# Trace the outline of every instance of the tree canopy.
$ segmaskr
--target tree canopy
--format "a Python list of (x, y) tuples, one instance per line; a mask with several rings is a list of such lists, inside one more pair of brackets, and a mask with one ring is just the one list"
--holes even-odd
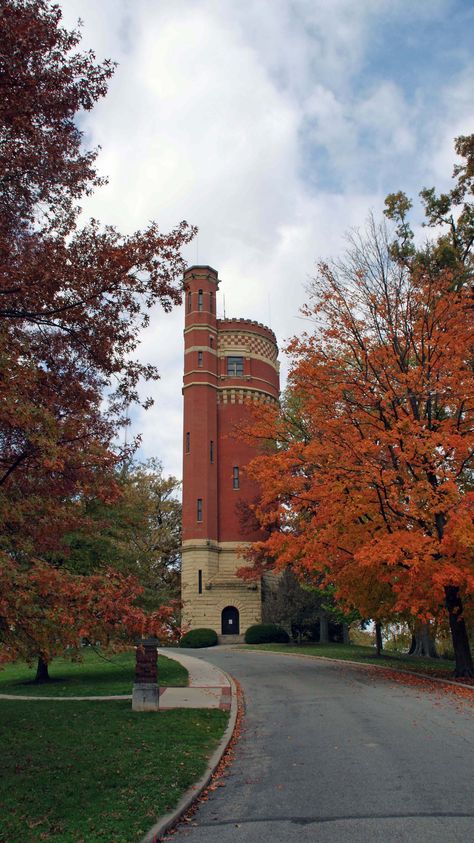
[(407, 217), (411, 203), (401, 192), (387, 198), (386, 213), (396, 224), (395, 234), (371, 219), (366, 233), (351, 233), (343, 259), (319, 266), (305, 311), (314, 328), (290, 343), (291, 367), (289, 385), (292, 412), (262, 408), (251, 430), (254, 436), (274, 440), (274, 450), (257, 458), (249, 469), (263, 492), (255, 514), (271, 533), (250, 552), (256, 571), (270, 565), (290, 566), (302, 575), (320, 576), (336, 586), (337, 597), (366, 616), (380, 621), (400, 614), (427, 621), (447, 610), (456, 658), (456, 675), (472, 675), (473, 669), (466, 630), (464, 601), (471, 612), (474, 586), (474, 548), (472, 472), (474, 453), (474, 411), (472, 278), (474, 137), (457, 139), (456, 148), (465, 161), (455, 168), (455, 185), (449, 194), (437, 196), (434, 190), (422, 190), (427, 226), (442, 226), (441, 235), (417, 247)]
[[(80, 30), (66, 31), (61, 25), (61, 9), (46, 0), (4, 0), (1, 7), (0, 96), (0, 527), (4, 585), (17, 590), (15, 605), (2, 603), (1, 630), (10, 637), (19, 624), (11, 619), (21, 615), (20, 596), (33, 600), (35, 571), (47, 572), (37, 559), (64, 549), (64, 536), (84, 522), (83, 499), (94, 497), (114, 502), (121, 494), (114, 470), (125, 455), (114, 447), (118, 431), (126, 422), (126, 407), (140, 399), (140, 382), (158, 378), (157, 369), (137, 357), (141, 329), (149, 323), (149, 310), (159, 304), (166, 313), (181, 300), (182, 275), (185, 265), (180, 249), (193, 237), (196, 229), (181, 221), (170, 233), (162, 233), (153, 221), (144, 230), (125, 235), (93, 219), (80, 226), (80, 199), (104, 182), (94, 167), (98, 150), (85, 150), (77, 119), (81, 110), (89, 110), (104, 93), (115, 66), (109, 59), (97, 64), (93, 52), (79, 52)], [(111, 580), (98, 574), (93, 586), (112, 596)], [(56, 571), (53, 583), (67, 582)], [(84, 593), (92, 593), (82, 578)], [(62, 633), (58, 620), (58, 641)]]
[(83, 509), (85, 526), (65, 536), (66, 553), (54, 555), (51, 561), (56, 565), (63, 565), (70, 571), (82, 574), (100, 572), (111, 566), (120, 573), (136, 577), (143, 589), (139, 604), (151, 610), (180, 597), (181, 507), (177, 494), (180, 485), (176, 478), (163, 476), (162, 465), (154, 458), (143, 463), (134, 461), (119, 468), (115, 475), (119, 493), (117, 500), (105, 502), (96, 497), (83, 501)]

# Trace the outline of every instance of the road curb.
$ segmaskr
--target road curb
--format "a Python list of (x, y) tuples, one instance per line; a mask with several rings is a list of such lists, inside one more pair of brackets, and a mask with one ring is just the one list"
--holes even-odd
[(185, 792), (174, 809), (161, 817), (142, 839), (141, 843), (158, 843), (165, 834), (194, 803), (209, 784), (231, 741), (236, 727), (238, 710), (238, 704), (237, 687), (232, 677), (224, 671), (220, 671), (229, 681), (231, 692), (231, 699), (229, 721), (220, 743), (209, 758), (206, 769), (198, 781)]
[(402, 669), (386, 665), (366, 664), (360, 662), (344, 659), (340, 659), (310, 654), (298, 653), (286, 653), (283, 651), (259, 650), (250, 649), (243, 647), (239, 647), (241, 652), (245, 651), (265, 655), (281, 656), (310, 659), (315, 660), (321, 660), (326, 662), (346, 665), (350, 665), (365, 669), (384, 670), (407, 676), (414, 676), (429, 681), (465, 689), (474, 693), (474, 686), (451, 680)]

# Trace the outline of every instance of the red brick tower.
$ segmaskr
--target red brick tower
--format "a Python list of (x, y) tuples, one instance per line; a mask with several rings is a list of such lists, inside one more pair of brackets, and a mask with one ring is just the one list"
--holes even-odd
[(259, 323), (243, 319), (216, 319), (216, 299), (219, 282), (217, 272), (209, 266), (193, 266), (185, 272), (185, 313), (183, 479), (183, 536), (182, 591), (184, 624), (192, 628), (209, 627), (224, 635), (244, 633), (248, 626), (261, 620), (261, 598), (259, 585), (243, 583), (234, 573), (244, 563), (237, 553), (237, 548), (247, 542), (261, 538), (261, 534), (248, 532), (242, 525), (239, 504), (256, 498), (257, 490), (245, 473), (245, 467), (257, 452), (255, 448), (235, 437), (235, 428), (248, 412), (247, 401), (279, 401), (279, 377), (278, 350), (273, 332)]

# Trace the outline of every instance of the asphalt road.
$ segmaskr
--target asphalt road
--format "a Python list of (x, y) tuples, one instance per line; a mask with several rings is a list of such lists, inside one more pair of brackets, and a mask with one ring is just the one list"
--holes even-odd
[(215, 648), (191, 653), (223, 668), (240, 681), (245, 695), (246, 710), (242, 735), (235, 751), (235, 759), (218, 789), (199, 808), (191, 824), (181, 825), (170, 839), (176, 843), (287, 843), (313, 841), (320, 843), (376, 843), (398, 841), (405, 843), (472, 843), (474, 839), (474, 710), (451, 695), (382, 679), (376, 672), (322, 661)]

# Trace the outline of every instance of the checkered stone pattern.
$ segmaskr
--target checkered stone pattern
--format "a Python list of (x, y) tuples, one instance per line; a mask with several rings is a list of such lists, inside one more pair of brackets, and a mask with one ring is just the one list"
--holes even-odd
[(225, 332), (226, 333), (218, 333), (218, 338), (217, 342), (218, 352), (222, 352), (225, 353), (230, 348), (241, 348), (249, 351), (248, 344), (249, 337), (246, 334)]
[(264, 337), (257, 334), (250, 334), (238, 332), (233, 333), (229, 332), (224, 332), (218, 335), (218, 351), (222, 354), (226, 352), (229, 348), (240, 348), (250, 355), (254, 354), (269, 360), (276, 364), (278, 353), (276, 345)]
[(247, 337), (250, 352), (266, 358), (275, 363), (277, 362), (278, 351), (275, 345), (265, 338), (257, 335), (254, 335)]
[(257, 403), (278, 405), (278, 401), (270, 395), (256, 390), (246, 389), (219, 388), (217, 391), (217, 403), (225, 405), (230, 404), (243, 404), (248, 402)]

